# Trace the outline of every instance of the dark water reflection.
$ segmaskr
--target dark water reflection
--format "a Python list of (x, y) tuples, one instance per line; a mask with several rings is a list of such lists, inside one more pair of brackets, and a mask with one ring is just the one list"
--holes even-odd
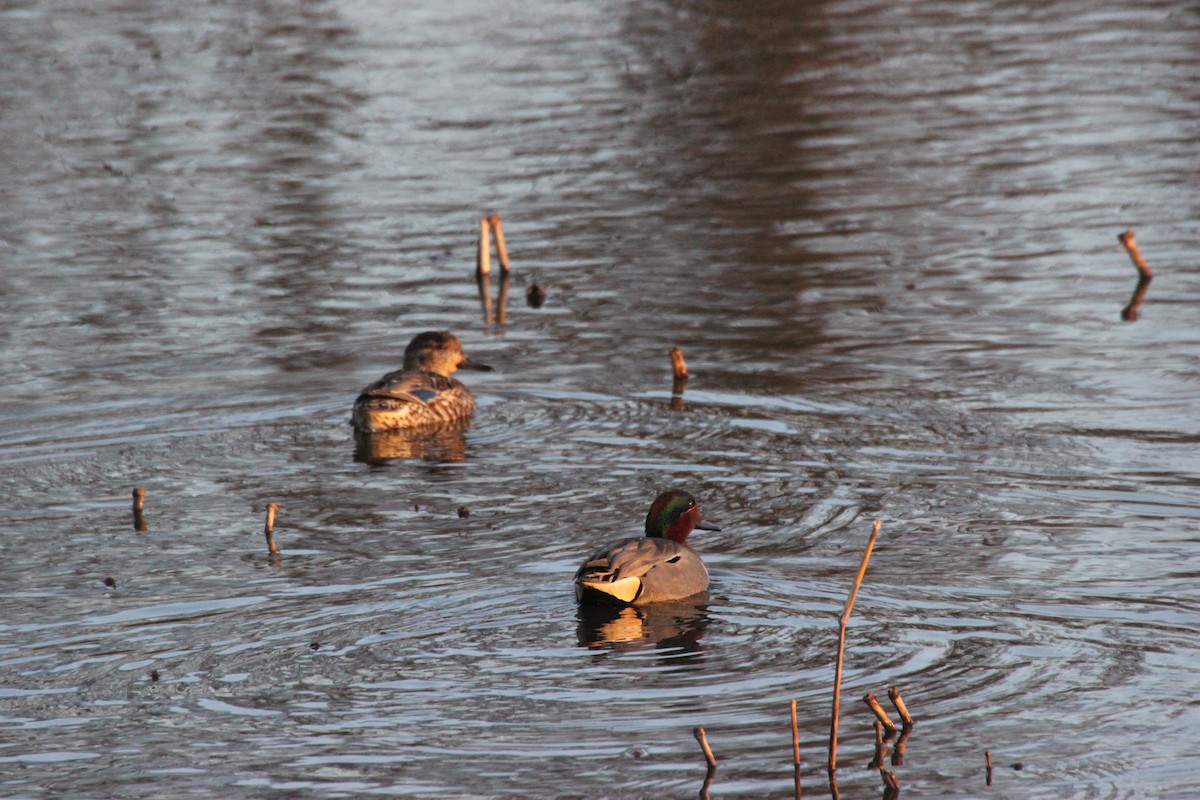
[[(821, 789), (837, 615), (874, 517), (884, 526), (849, 634), (838, 783), (844, 797), (879, 793), (869, 715), (856, 698), (899, 683), (917, 720), (899, 775), (905, 795), (970, 798), (984, 792), (983, 750), (993, 752), (996, 797), (1188, 797), (1200, 773), (1189, 732), (1200, 722), (1187, 692), (1200, 683), (1200, 596), (1190, 562), (1200, 504), (1197, 279), (1200, 14), (1170, 3), (559, 3), (497, 8), (453, 0), (435, 7), (283, 2), (238, 6), (108, 3), (11, 4), (0, 10), (0, 345), (0, 588), (0, 794), (17, 797), (171, 796), (694, 797), (705, 773), (690, 728), (703, 724), (721, 761), (712, 796), (791, 797), (788, 700), (799, 700), (806, 795)], [(696, 542), (714, 574), (706, 604), (592, 618), (575, 608), (569, 577), (595, 545), (638, 528), (648, 501), (665, 486), (686, 486), (726, 529)], [(471, 377), (481, 408), (470, 429), (365, 446), (346, 423), (357, 388), (398, 364), (413, 333), (452, 328), (494, 373)], [(509, 301), (503, 326), (472, 278), (479, 217), (503, 214), (517, 299), (535, 278), (548, 294), (542, 307)], [(1114, 237), (1132, 227), (1156, 275), (1135, 323), (1119, 319), (1136, 276)], [(682, 346), (692, 375), (684, 395), (672, 398), (668, 349)], [(261, 522), (267, 502), (279, 502), (277, 563), (264, 553)], [(130, 489), (146, 486), (145, 532), (130, 526)]]

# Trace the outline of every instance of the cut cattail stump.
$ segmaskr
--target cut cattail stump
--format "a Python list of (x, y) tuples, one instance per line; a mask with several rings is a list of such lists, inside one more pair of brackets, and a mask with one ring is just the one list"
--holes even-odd
[(693, 734), (697, 741), (700, 745), (709, 770), (716, 769), (717, 762), (707, 740), (704, 727), (697, 727), (693, 729)]
[(480, 230), (477, 251), (477, 277), (481, 278), (487, 276), (490, 272), (490, 254), (491, 248), (490, 225), (489, 217), (486, 216), (480, 219)]
[(143, 532), (149, 530), (143, 513), (146, 490), (142, 487), (133, 488), (132, 494), (133, 500), (132, 504), (133, 526), (136, 531)]
[(881, 525), (880, 521), (876, 519), (853, 585), (839, 620), (839, 634), (838, 649), (835, 670), (835, 679), (829, 747), (828, 767), (832, 775), (836, 767), (838, 724), (839, 720), (841, 682), (843, 667), (846, 628), (858, 592), (865, 574), (872, 551)]
[(500, 264), (502, 275), (508, 275), (510, 271), (510, 267), (502, 225), (501, 219), (499, 214), (494, 213), (487, 216), (487, 221), (495, 238), (497, 254)]
[(269, 552), (272, 555), (278, 555), (280, 552), (276, 544), (273, 534), (273, 530), (278, 504), (274, 502), (267, 504), (267, 511), (264, 532)]
[(790, 705), (791, 726), (794, 773), (794, 783), (796, 800), (800, 800), (801, 796), (801, 771), (800, 754), (798, 732), (797, 709), (796, 700), (792, 699)]
[(986, 786), (992, 786), (993, 770), (992, 761), (990, 751), (985, 751), (986, 775)]
[(1132, 230), (1127, 230), (1117, 236), (1139, 273), (1139, 280), (1130, 301), (1122, 311), (1121, 316), (1124, 321), (1137, 321), (1139, 308), (1146, 294), (1153, 275), (1137, 244), (1135, 236)]
[(888, 732), (889, 736), (894, 734), (898, 731), (898, 727), (893, 723), (873, 693), (868, 693), (863, 697), (863, 701), (870, 709), (875, 716), (877, 720)]
[(910, 727), (914, 724), (914, 720), (908, 711), (905, 703), (902, 697), (898, 686), (891, 686), (888, 691), (888, 696), (895, 708), (905, 727)]
[(678, 346), (671, 348), (670, 355), (672, 363), (673, 381), (673, 386), (672, 393), (677, 396), (682, 395), (686, 388), (689, 379), (689, 375), (682, 351)]

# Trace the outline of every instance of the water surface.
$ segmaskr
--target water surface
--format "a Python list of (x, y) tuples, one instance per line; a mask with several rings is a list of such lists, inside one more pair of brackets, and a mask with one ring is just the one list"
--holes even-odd
[[(704, 724), (720, 761), (713, 797), (790, 797), (789, 700), (798, 699), (806, 793), (821, 794), (838, 615), (874, 518), (883, 528), (848, 636), (839, 778), (844, 797), (876, 796), (870, 715), (857, 698), (898, 684), (918, 722), (897, 775), (912, 796), (974, 797), (984, 793), (983, 751), (994, 754), (993, 797), (1188, 797), (1197, 780), (1200, 595), (1191, 556), (1200, 537), (1198, 191), (1200, 15), (1173, 3), (557, 3), (492, 6), (453, 0), (424, 8), (356, 2), (223, 4), (17, 3), (0, 10), (0, 342), (0, 663), (0, 795), (15, 797), (695, 797), (704, 775), (691, 727)], [(596, 544), (636, 531), (654, 494), (668, 485), (689, 488), (724, 531), (695, 538), (715, 576), (707, 601), (598, 619), (576, 612), (569, 576)], [(465, 375), (482, 407), (464, 436), (357, 458), (346, 419), (356, 390), (397, 365), (410, 336), (450, 328), (496, 373)], [(515, 269), (506, 325), (486, 324), (472, 275), (478, 217), (501, 212)], [(1137, 277), (1115, 235), (1133, 227), (1156, 275), (1137, 323), (1119, 319)], [(667, 350), (681, 345), (694, 377), (682, 398), (671, 399)], [(260, 532), (266, 503), (279, 502), (280, 559), (268, 559)], [(146, 533), (132, 529), (129, 491), (147, 487)], [(549, 291), (539, 310), (522, 303), (533, 279)]]

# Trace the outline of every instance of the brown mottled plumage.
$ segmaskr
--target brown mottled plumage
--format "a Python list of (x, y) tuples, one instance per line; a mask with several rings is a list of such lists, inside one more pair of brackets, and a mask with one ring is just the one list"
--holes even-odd
[(471, 361), (463, 352), (460, 340), (450, 332), (426, 332), (415, 336), (406, 349), (403, 368), (385, 375), (362, 390), (354, 405), (351, 422), (357, 430), (369, 433), (452, 423), (464, 420), (476, 409), (474, 397), (466, 386), (448, 375), (458, 369), (470, 369), (490, 371), (491, 367)]
[(576, 596), (580, 601), (603, 600), (640, 604), (685, 598), (703, 591), (709, 586), (709, 575), (700, 557), (685, 541), (693, 529), (720, 530), (714, 526), (703, 523), (695, 500), (688, 492), (673, 490), (661, 494), (652, 505), (646, 519), (646, 536), (623, 539), (607, 545), (583, 563), (575, 575)]

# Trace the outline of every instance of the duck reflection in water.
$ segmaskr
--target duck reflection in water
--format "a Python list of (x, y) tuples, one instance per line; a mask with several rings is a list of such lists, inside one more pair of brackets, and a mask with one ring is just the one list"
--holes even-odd
[(662, 602), (640, 606), (611, 603), (579, 604), (577, 614), (578, 624), (577, 631), (579, 646), (594, 650), (637, 651), (654, 649), (675, 651), (700, 655), (703, 651), (700, 641), (711, 620), (707, 612), (708, 592), (703, 592), (683, 600)]
[(432, 462), (460, 462), (465, 460), (467, 451), (465, 433), (468, 426), (465, 422), (450, 425), (430, 427), (419, 429), (385, 431), (374, 433), (359, 431), (354, 432), (355, 444), (354, 461), (375, 465), (398, 459), (417, 459)]

